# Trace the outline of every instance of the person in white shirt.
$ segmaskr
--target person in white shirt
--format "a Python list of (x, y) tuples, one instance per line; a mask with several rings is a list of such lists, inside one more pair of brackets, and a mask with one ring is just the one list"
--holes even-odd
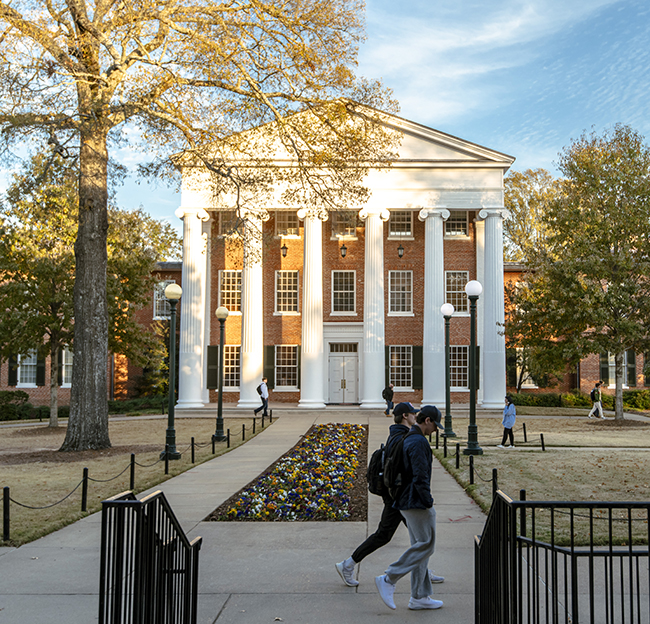
[(268, 406), (269, 392), (267, 384), (267, 378), (263, 376), (262, 382), (258, 388), (258, 392), (262, 401), (262, 405), (258, 408), (254, 410), (254, 414), (258, 414), (259, 412), (263, 410), (263, 416), (267, 418), (268, 414), (267, 412)]

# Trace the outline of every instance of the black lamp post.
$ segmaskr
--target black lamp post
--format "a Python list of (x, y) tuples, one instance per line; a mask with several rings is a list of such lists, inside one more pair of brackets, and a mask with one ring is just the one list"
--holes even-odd
[(482, 455), (483, 451), (478, 444), (478, 432), (476, 422), (476, 390), (477, 384), (476, 373), (477, 369), (476, 354), (476, 303), (482, 291), (482, 286), (477, 280), (472, 280), (465, 285), (465, 290), (470, 302), (470, 352), (469, 367), (470, 399), (469, 414), (468, 439), (467, 447), (463, 451), (463, 455)]
[(165, 288), (164, 295), (171, 305), (170, 326), (169, 369), (168, 413), (168, 426), (166, 432), (166, 450), (161, 453), (160, 458), (164, 460), (166, 455), (169, 460), (180, 459), (181, 455), (176, 449), (176, 440), (174, 424), (175, 389), (176, 371), (176, 307), (182, 295), (182, 290), (180, 286), (172, 283)]
[(222, 409), (223, 377), (224, 361), (223, 363), (224, 353), (225, 327), (225, 322), (229, 314), (228, 309), (222, 306), (217, 309), (215, 313), (220, 325), (219, 360), (218, 383), (218, 402), (216, 428), (215, 434), (212, 436), (214, 441), (223, 441), (227, 438), (224, 433)]
[(445, 423), (444, 436), (449, 437), (457, 437), (452, 428), (452, 419), (450, 409), (450, 339), (449, 335), (450, 331), (450, 319), (455, 310), (453, 304), (446, 303), (441, 306), (441, 312), (445, 320), (445, 369), (446, 391), (446, 398)]

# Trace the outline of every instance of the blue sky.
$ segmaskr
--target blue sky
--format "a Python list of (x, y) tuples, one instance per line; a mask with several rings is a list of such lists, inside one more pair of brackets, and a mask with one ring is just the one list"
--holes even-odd
[[(402, 117), (516, 157), (514, 169), (542, 167), (557, 173), (554, 164), (561, 149), (586, 130), (601, 131), (619, 122), (630, 125), (650, 139), (650, 5), (646, 0), (495, 0), (489, 3), (482, 0), (367, 0), (366, 21), (367, 39), (360, 49), (358, 75), (383, 79), (400, 103)], [(122, 208), (142, 207), (156, 218), (165, 218), (180, 229), (182, 223), (173, 215), (180, 202), (179, 196), (165, 187), (137, 186), (130, 180), (118, 195)]]

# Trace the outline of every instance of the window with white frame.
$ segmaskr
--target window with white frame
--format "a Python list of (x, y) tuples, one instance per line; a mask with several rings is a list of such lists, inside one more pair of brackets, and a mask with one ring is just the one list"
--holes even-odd
[(413, 307), (412, 304), (412, 271), (389, 271), (389, 314), (412, 314)]
[(219, 305), (227, 308), (231, 312), (241, 312), (241, 270), (221, 270), (220, 275)]
[(469, 346), (454, 346), (450, 345), (450, 386), (454, 388), (467, 389), (469, 386)]
[(299, 276), (298, 271), (276, 271), (276, 284), (275, 313), (298, 313), (298, 306), (299, 296), (298, 289)]
[[(632, 348), (623, 352), (623, 360), (622, 364), (623, 368), (623, 383), (624, 387), (636, 387), (636, 353)], [(609, 388), (615, 388), (616, 384), (616, 377), (615, 354), (608, 352), (609, 385), (608, 383)]]
[(275, 215), (276, 235), (283, 237), (299, 237), (299, 220), (296, 212), (276, 211)]
[(408, 389), (412, 388), (412, 365), (413, 361), (412, 352), (412, 346), (389, 346), (389, 378), (390, 382), (396, 389), (401, 388)]
[(154, 288), (154, 302), (153, 319), (158, 320), (169, 319), (171, 315), (171, 306), (169, 301), (164, 294), (165, 288), (169, 285), (175, 283), (175, 280), (166, 280), (157, 283)]
[(218, 232), (219, 236), (226, 236), (234, 233), (238, 231), (240, 224), (238, 223), (237, 210), (230, 210), (228, 211), (223, 211), (219, 212), (219, 228)]
[(391, 211), (389, 221), (389, 237), (393, 238), (396, 237), (413, 237), (412, 224), (412, 211)]
[(468, 211), (450, 211), (450, 216), (445, 222), (445, 236), (468, 236), (469, 232), (468, 227)]
[(37, 379), (37, 354), (36, 350), (31, 350), (24, 354), (18, 355), (18, 387), (31, 387), (36, 385)]
[(224, 345), (224, 353), (223, 357), (224, 361), (223, 382), (223, 386), (226, 388), (237, 388), (240, 384), (240, 345)]
[(357, 236), (356, 228), (357, 228), (357, 211), (334, 211), (331, 215), (331, 221), (332, 237), (343, 238), (341, 237), (351, 238)]
[(275, 388), (297, 388), (298, 382), (298, 347), (294, 345), (277, 345), (275, 348)]
[[(516, 347), (516, 368), (517, 380), (521, 379), (522, 373), (522, 368), (524, 364), (525, 359), (525, 355), (523, 347)], [(529, 388), (533, 389), (538, 387), (531, 375), (529, 371), (525, 370), (523, 378), (521, 384), (521, 388)]]
[(356, 311), (355, 304), (355, 271), (332, 271), (332, 314), (354, 313)]
[(446, 302), (453, 305), (456, 313), (468, 312), (468, 300), (465, 291), (465, 286), (469, 280), (469, 272), (465, 271), (445, 271), (446, 289)]
[(61, 364), (62, 370), (61, 372), (62, 386), (67, 387), (71, 386), (72, 376), (73, 352), (68, 349), (69, 348), (64, 348), (62, 352)]

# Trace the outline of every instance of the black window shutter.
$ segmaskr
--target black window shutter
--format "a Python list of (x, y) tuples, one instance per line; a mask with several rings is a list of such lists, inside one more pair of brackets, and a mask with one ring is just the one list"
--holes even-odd
[(219, 345), (207, 345), (207, 389), (218, 389), (219, 362)]
[(385, 345), (385, 388), (390, 384), (390, 347)]
[(58, 370), (57, 377), (57, 383), (60, 387), (63, 383), (63, 350), (59, 348), (57, 351)]
[(263, 376), (267, 378), (267, 385), (269, 389), (273, 389), (275, 385), (275, 345), (266, 345), (264, 348), (264, 353)]
[(297, 388), (300, 389), (301, 385), (301, 345), (297, 345)]
[(421, 390), (423, 387), (423, 346), (412, 346), (412, 385), (414, 390)]
[(646, 352), (644, 355), (644, 386), (650, 386), (650, 352)]
[(606, 352), (600, 354), (600, 379), (605, 385), (609, 385), (610, 382), (609, 377), (609, 356)]
[(636, 387), (636, 355), (634, 349), (627, 349), (627, 385), (630, 387)]
[(517, 353), (516, 349), (506, 349), (506, 364), (507, 386), (514, 388), (517, 386)]
[(37, 386), (45, 386), (45, 358), (37, 358), (36, 381)]
[(17, 356), (9, 356), (8, 365), (8, 386), (16, 386), (18, 381), (18, 365)]

